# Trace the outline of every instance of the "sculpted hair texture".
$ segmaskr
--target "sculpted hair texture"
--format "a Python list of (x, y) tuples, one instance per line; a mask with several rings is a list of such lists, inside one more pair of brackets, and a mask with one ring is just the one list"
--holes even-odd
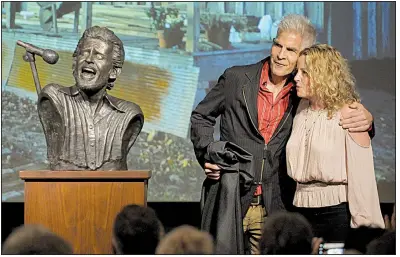
[(304, 16), (296, 14), (292, 14), (285, 16), (281, 21), (278, 26), (278, 30), (277, 34), (278, 36), (283, 32), (295, 32), (300, 34), (302, 39), (303, 39), (302, 44), (302, 49), (309, 47), (314, 44), (315, 44), (316, 40), (317, 33), (315, 28), (312, 24), (310, 20)]
[(359, 102), (360, 98), (358, 94), (355, 90), (355, 79), (350, 70), (348, 63), (336, 49), (331, 46), (324, 44), (317, 44), (303, 50), (300, 54), (305, 56), (306, 68), (305, 72), (310, 79), (310, 84), (311, 94), (316, 97), (317, 101), (324, 105), (328, 111), (328, 117), (331, 118), (334, 112), (336, 112), (346, 104), (350, 104), (354, 102)]
[[(73, 63), (72, 67), (75, 73), (76, 57), (80, 54), (80, 50), (85, 40), (90, 38), (103, 40), (101, 41), (112, 44), (113, 48), (112, 57), (113, 55), (113, 68), (118, 69), (122, 69), (124, 61), (125, 53), (122, 41), (114, 34), (114, 32), (105, 27), (93, 26), (93, 27), (86, 29), (83, 35), (80, 39), (76, 48), (73, 54)], [(114, 81), (108, 84), (107, 89), (111, 89), (114, 85)]]

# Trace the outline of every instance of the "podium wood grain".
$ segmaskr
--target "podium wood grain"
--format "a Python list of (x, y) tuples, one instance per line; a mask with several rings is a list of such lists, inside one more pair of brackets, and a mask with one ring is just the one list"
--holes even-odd
[(25, 180), (25, 224), (41, 224), (68, 240), (74, 246), (74, 252), (78, 254), (111, 254), (111, 238), (113, 223), (116, 215), (126, 204), (133, 204), (146, 205), (147, 195), (147, 182), (150, 177), (150, 171), (116, 171), (112, 172), (72, 171), (20, 171), (20, 177)]

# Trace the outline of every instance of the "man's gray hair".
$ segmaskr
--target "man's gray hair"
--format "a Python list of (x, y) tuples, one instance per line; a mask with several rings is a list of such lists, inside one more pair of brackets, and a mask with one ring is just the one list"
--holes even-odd
[(302, 47), (303, 49), (311, 46), (316, 43), (316, 39), (317, 33), (315, 28), (312, 24), (310, 20), (306, 17), (302, 15), (295, 14), (291, 14), (284, 17), (283, 18), (280, 22), (278, 26), (278, 30), (277, 34), (278, 36), (283, 32), (296, 32), (300, 34), (302, 38)]

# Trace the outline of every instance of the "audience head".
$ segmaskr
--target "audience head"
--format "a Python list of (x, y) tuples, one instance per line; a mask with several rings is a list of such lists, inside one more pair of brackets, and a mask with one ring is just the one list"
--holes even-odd
[(161, 241), (158, 247), (157, 246), (156, 254), (214, 254), (214, 245), (212, 236), (209, 233), (198, 230), (198, 229), (188, 225), (183, 225), (173, 230), (166, 235)]
[(360, 255), (363, 254), (359, 251), (354, 249), (344, 249), (344, 250), (343, 254), (346, 255)]
[(366, 253), (366, 248), (369, 243), (373, 240), (381, 236), (385, 233), (384, 229), (372, 227), (360, 226), (360, 227), (352, 229), (350, 229), (346, 239), (344, 248), (347, 250), (352, 249), (356, 250), (364, 254)]
[(260, 242), (260, 254), (310, 254), (312, 250), (313, 235), (312, 228), (308, 221), (301, 215), (297, 213), (284, 212), (280, 212), (271, 215), (267, 218), (264, 225)]
[(152, 208), (135, 205), (126, 205), (116, 217), (113, 230), (113, 240), (112, 238), (114, 252), (117, 254), (154, 254), (160, 239), (164, 232), (164, 229), (154, 210)]
[(370, 242), (367, 246), (366, 254), (377, 255), (377, 254), (382, 255), (389, 255), (395, 254), (396, 246), (396, 235), (395, 231), (389, 231), (384, 234), (378, 238)]
[(73, 254), (73, 250), (70, 244), (65, 240), (59, 236), (53, 233), (44, 227), (39, 225), (25, 225), (17, 228), (11, 233), (4, 243), (3, 248), (2, 254), (35, 255), (52, 255), (69, 254)]

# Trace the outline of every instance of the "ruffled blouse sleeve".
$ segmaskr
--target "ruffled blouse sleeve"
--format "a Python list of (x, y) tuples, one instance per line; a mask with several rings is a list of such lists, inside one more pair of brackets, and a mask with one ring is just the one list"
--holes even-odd
[(346, 149), (346, 159), (348, 183), (348, 199), (351, 216), (351, 227), (367, 226), (371, 226), (383, 228), (385, 227), (380, 207), (377, 186), (375, 177), (372, 148), (371, 145), (367, 147), (362, 146), (356, 143), (348, 132), (346, 132), (346, 137), (345, 141)]

